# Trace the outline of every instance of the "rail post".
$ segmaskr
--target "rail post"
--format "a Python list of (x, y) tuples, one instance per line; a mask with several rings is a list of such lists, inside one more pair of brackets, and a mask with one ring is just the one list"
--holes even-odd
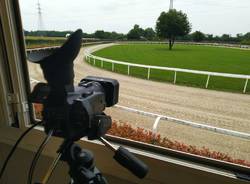
[(130, 65), (128, 65), (128, 75), (130, 75)]
[(96, 61), (94, 57), (94, 65), (96, 65)]
[(151, 69), (152, 68), (148, 68), (148, 72), (147, 79), (149, 80), (150, 79)]
[(206, 90), (208, 87), (210, 79), (210, 75), (209, 74), (206, 82)]
[(248, 84), (248, 80), (249, 80), (247, 77), (244, 88), (243, 93), (246, 93), (247, 88)]
[(114, 71), (114, 63), (112, 63), (112, 71)]
[(160, 121), (162, 117), (163, 116), (158, 116), (155, 121), (152, 129), (152, 131), (155, 135), (157, 132), (157, 128)]
[(173, 71), (175, 72), (174, 75), (174, 84), (176, 84), (177, 76), (177, 71)]
[(101, 60), (101, 66), (103, 69), (103, 60)]

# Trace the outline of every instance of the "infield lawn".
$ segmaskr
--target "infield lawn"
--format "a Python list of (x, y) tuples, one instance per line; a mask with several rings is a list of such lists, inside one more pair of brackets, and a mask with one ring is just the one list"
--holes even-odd
[[(215, 72), (250, 75), (250, 50), (244, 50), (229, 48), (214, 47), (210, 46), (185, 45), (176, 44), (171, 52), (170, 50), (169, 52), (167, 44), (128, 44), (124, 45), (117, 45), (103, 49), (92, 54), (94, 55), (115, 60), (140, 64), (171, 67), (178, 68), (198, 70)], [(245, 80), (239, 79), (232, 79), (221, 77), (211, 77), (209, 85), (209, 89), (215, 89), (235, 91), (243, 91)], [(191, 86), (204, 87), (206, 83), (207, 76), (201, 75), (183, 73), (177, 72), (177, 84), (182, 84)], [(155, 70), (155, 69), (151, 71), (150, 79), (155, 80), (173, 82), (174, 76), (174, 72)], [(147, 78), (147, 69), (143, 69), (132, 66), (130, 74), (134, 76), (143, 78)], [(127, 67), (115, 64), (115, 71), (117, 72), (127, 74)], [(110, 70), (111, 68), (111, 64), (105, 63), (103, 68)], [(250, 83), (249, 83), (247, 91), (250, 91)], [(99, 62), (96, 62), (97, 66), (101, 66)]]

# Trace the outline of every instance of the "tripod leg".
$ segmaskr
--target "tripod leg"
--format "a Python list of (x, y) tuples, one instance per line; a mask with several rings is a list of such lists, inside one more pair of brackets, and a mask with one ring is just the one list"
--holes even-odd
[(68, 183), (70, 184), (74, 184), (74, 183), (73, 179), (69, 179), (72, 180)]
[(101, 184), (108, 184), (108, 183), (105, 177), (102, 176), (101, 180)]
[(42, 181), (42, 184), (46, 184), (49, 180), (58, 163), (62, 155), (60, 152), (53, 162), (46, 174)]

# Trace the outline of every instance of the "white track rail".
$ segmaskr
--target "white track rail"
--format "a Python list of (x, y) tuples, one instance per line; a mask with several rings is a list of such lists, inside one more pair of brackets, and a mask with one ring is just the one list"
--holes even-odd
[[(209, 131), (216, 133), (237, 137), (245, 139), (250, 140), (250, 134), (226, 129), (216, 127), (208, 125), (203, 124), (201, 123), (197, 123), (189, 121), (176, 118), (168, 116), (143, 111), (132, 108), (119, 105), (115, 105), (114, 108), (117, 108), (125, 111), (134, 113), (145, 116), (150, 117), (156, 118), (152, 128), (153, 133), (157, 133), (157, 129), (161, 120), (163, 120), (177, 124), (189, 126), (191, 127)], [(33, 79), (31, 79), (31, 84), (37, 83), (40, 81)]]
[(113, 64), (112, 65), (112, 71), (116, 70), (115, 69), (115, 64), (117, 64), (127, 66), (127, 75), (130, 75), (130, 68), (132, 67), (136, 67), (143, 68), (147, 69), (147, 78), (149, 81), (150, 77), (152, 68), (153, 69), (169, 71), (173, 71), (174, 73), (174, 78), (173, 83), (175, 84), (177, 80), (177, 72), (188, 73), (194, 74), (205, 75), (207, 76), (207, 79), (205, 84), (205, 88), (208, 88), (211, 76), (212, 77), (213, 76), (230, 78), (234, 78), (241, 79), (245, 80), (245, 83), (243, 87), (243, 93), (246, 93), (248, 84), (250, 77), (250, 75), (242, 75), (238, 74), (222, 73), (214, 72), (202, 71), (186, 69), (174, 68), (168, 67), (164, 67), (147, 65), (137, 64), (114, 60), (101, 57), (95, 56), (91, 54), (90, 50), (88, 50), (85, 54), (86, 61), (90, 63), (92, 62), (95, 66), (97, 62), (101, 62), (101, 67), (105, 66), (103, 65), (104, 62)]
[[(250, 49), (250, 45), (233, 44), (219, 43), (200, 42), (188, 42), (176, 41), (175, 44), (193, 45), (195, 45), (210, 46), (217, 47), (230, 48), (246, 50)], [(160, 42), (154, 41), (119, 41), (115, 43), (122, 44), (162, 44), (166, 45), (166, 40), (165, 42), (161, 41)]]
[(237, 137), (245, 139), (250, 140), (250, 134), (232, 130), (220, 128), (208, 125), (206, 125), (201, 123), (197, 123), (189, 121), (176, 118), (168, 116), (152, 113), (139, 110), (123, 106), (119, 105), (116, 105), (115, 108), (121, 109), (126, 111), (135, 113), (146, 116), (156, 118), (153, 126), (152, 131), (155, 133), (157, 133), (157, 128), (160, 122), (160, 120), (164, 120), (170, 122), (182, 125), (190, 126), (191, 127), (209, 131), (221, 134), (226, 135)]
[(55, 46), (51, 47), (47, 47), (37, 48), (31, 49), (27, 49), (27, 52), (34, 52), (44, 50), (51, 50), (56, 49), (61, 47), (58, 46)]

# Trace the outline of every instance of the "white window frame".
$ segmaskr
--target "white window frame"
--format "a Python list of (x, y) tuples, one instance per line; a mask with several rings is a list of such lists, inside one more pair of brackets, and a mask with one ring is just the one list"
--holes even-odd
[[(23, 68), (24, 70), (23, 62), (21, 54), (22, 53), (20, 45), (22, 44), (20, 39), (19, 39), (17, 26), (16, 21), (16, 16), (13, 10), (16, 8), (13, 2), (9, 0), (1, 0), (0, 3), (1, 8), (0, 15), (1, 20), (2, 24), (2, 30), (4, 37), (4, 45), (7, 49), (2, 48), (2, 52), (0, 54), (0, 60), (7, 59), (9, 64), (9, 72), (10, 76), (4, 76), (5, 72), (1, 71), (1, 80), (2, 86), (6, 87), (1, 88), (1, 92), (6, 95), (3, 101), (7, 109), (2, 111), (3, 114), (5, 114), (5, 124), (1, 123), (1, 126), (10, 126), (15, 120), (15, 115), (18, 119), (19, 127), (23, 129), (30, 123), (30, 117), (28, 105), (27, 95), (27, 91), (25, 88), (25, 78)], [(9, 78), (12, 84), (10, 84), (13, 90), (13, 91), (7, 90), (7, 78)], [(0, 71), (6, 69), (6, 67), (1, 67)], [(3, 57), (3, 54), (5, 54), (6, 58)], [(3, 64), (3, 62), (0, 63)]]
[[(8, 126), (13, 117), (9, 117), (6, 113), (10, 107), (5, 109), (1, 107), (7, 107), (11, 105), (7, 99), (9, 91), (7, 89), (7, 77), (0, 71), (0, 83), (3, 87), (0, 86), (0, 90), (6, 97), (3, 104), (1, 103), (0, 115), (4, 115), (5, 120), (9, 123), (4, 122), (0, 122), (0, 143), (7, 142), (12, 146), (17, 138), (30, 123), (31, 116), (27, 108), (27, 89), (26, 89), (22, 52), (24, 52), (20, 47), (22, 41), (20, 39), (16, 22), (16, 17), (13, 10), (14, 9), (13, 4), (14, 0), (1, 0), (0, 3), (0, 19), (6, 26), (3, 27), (3, 32), (6, 46), (8, 50), (6, 54), (8, 61), (10, 64), (10, 76), (13, 86), (13, 101), (16, 102), (17, 112), (19, 121), (20, 129), (14, 129)], [(136, 144), (142, 147), (141, 143), (136, 143), (135, 141), (121, 140), (120, 141), (131, 145), (131, 151), (139, 155), (145, 160), (146, 160), (154, 166), (157, 167), (157, 164), (163, 164), (158, 166), (160, 168), (169, 168), (169, 172), (166, 170), (166, 174), (156, 173), (149, 176), (146, 183), (150, 183), (150, 181), (160, 181), (164, 182), (164, 176), (166, 179), (170, 178), (178, 180), (177, 182), (183, 180), (181, 177), (177, 177), (182, 174), (177, 172), (178, 176), (168, 176), (168, 174), (176, 170), (189, 173), (195, 176), (195, 173), (200, 176), (198, 181), (202, 181), (202, 175), (208, 175), (212, 182), (214, 177), (228, 182), (225, 183), (245, 183), (238, 180), (234, 173), (210, 167), (205, 164), (198, 164), (194, 162), (175, 157), (174, 154), (171, 156), (166, 156), (160, 149), (159, 153), (154, 153), (150, 150), (146, 151), (141, 147), (136, 150)], [(24, 141), (21, 146), (24, 150), (32, 151), (32, 152), (36, 151), (38, 142), (41, 142), (44, 133), (35, 129)], [(111, 153), (103, 148), (99, 142), (95, 142), (81, 141), (80, 144), (88, 149), (96, 150), (98, 159), (102, 157), (103, 153), (110, 155), (112, 157)], [(48, 150), (44, 153), (50, 157), (54, 156), (55, 148), (59, 145), (61, 141), (57, 139), (53, 139), (51, 144), (48, 145)], [(118, 168), (117, 170), (113, 169), (119, 166), (117, 165), (110, 165), (107, 170), (111, 169), (109, 173), (113, 172), (117, 174), (121, 174), (124, 178), (129, 177), (132, 181), (137, 182), (138, 180), (125, 173), (121, 173), (125, 170)], [(4, 59), (3, 52), (0, 51), (0, 62)], [(112, 158), (107, 158), (105, 165), (111, 163)], [(196, 178), (193, 183), (197, 183)]]

